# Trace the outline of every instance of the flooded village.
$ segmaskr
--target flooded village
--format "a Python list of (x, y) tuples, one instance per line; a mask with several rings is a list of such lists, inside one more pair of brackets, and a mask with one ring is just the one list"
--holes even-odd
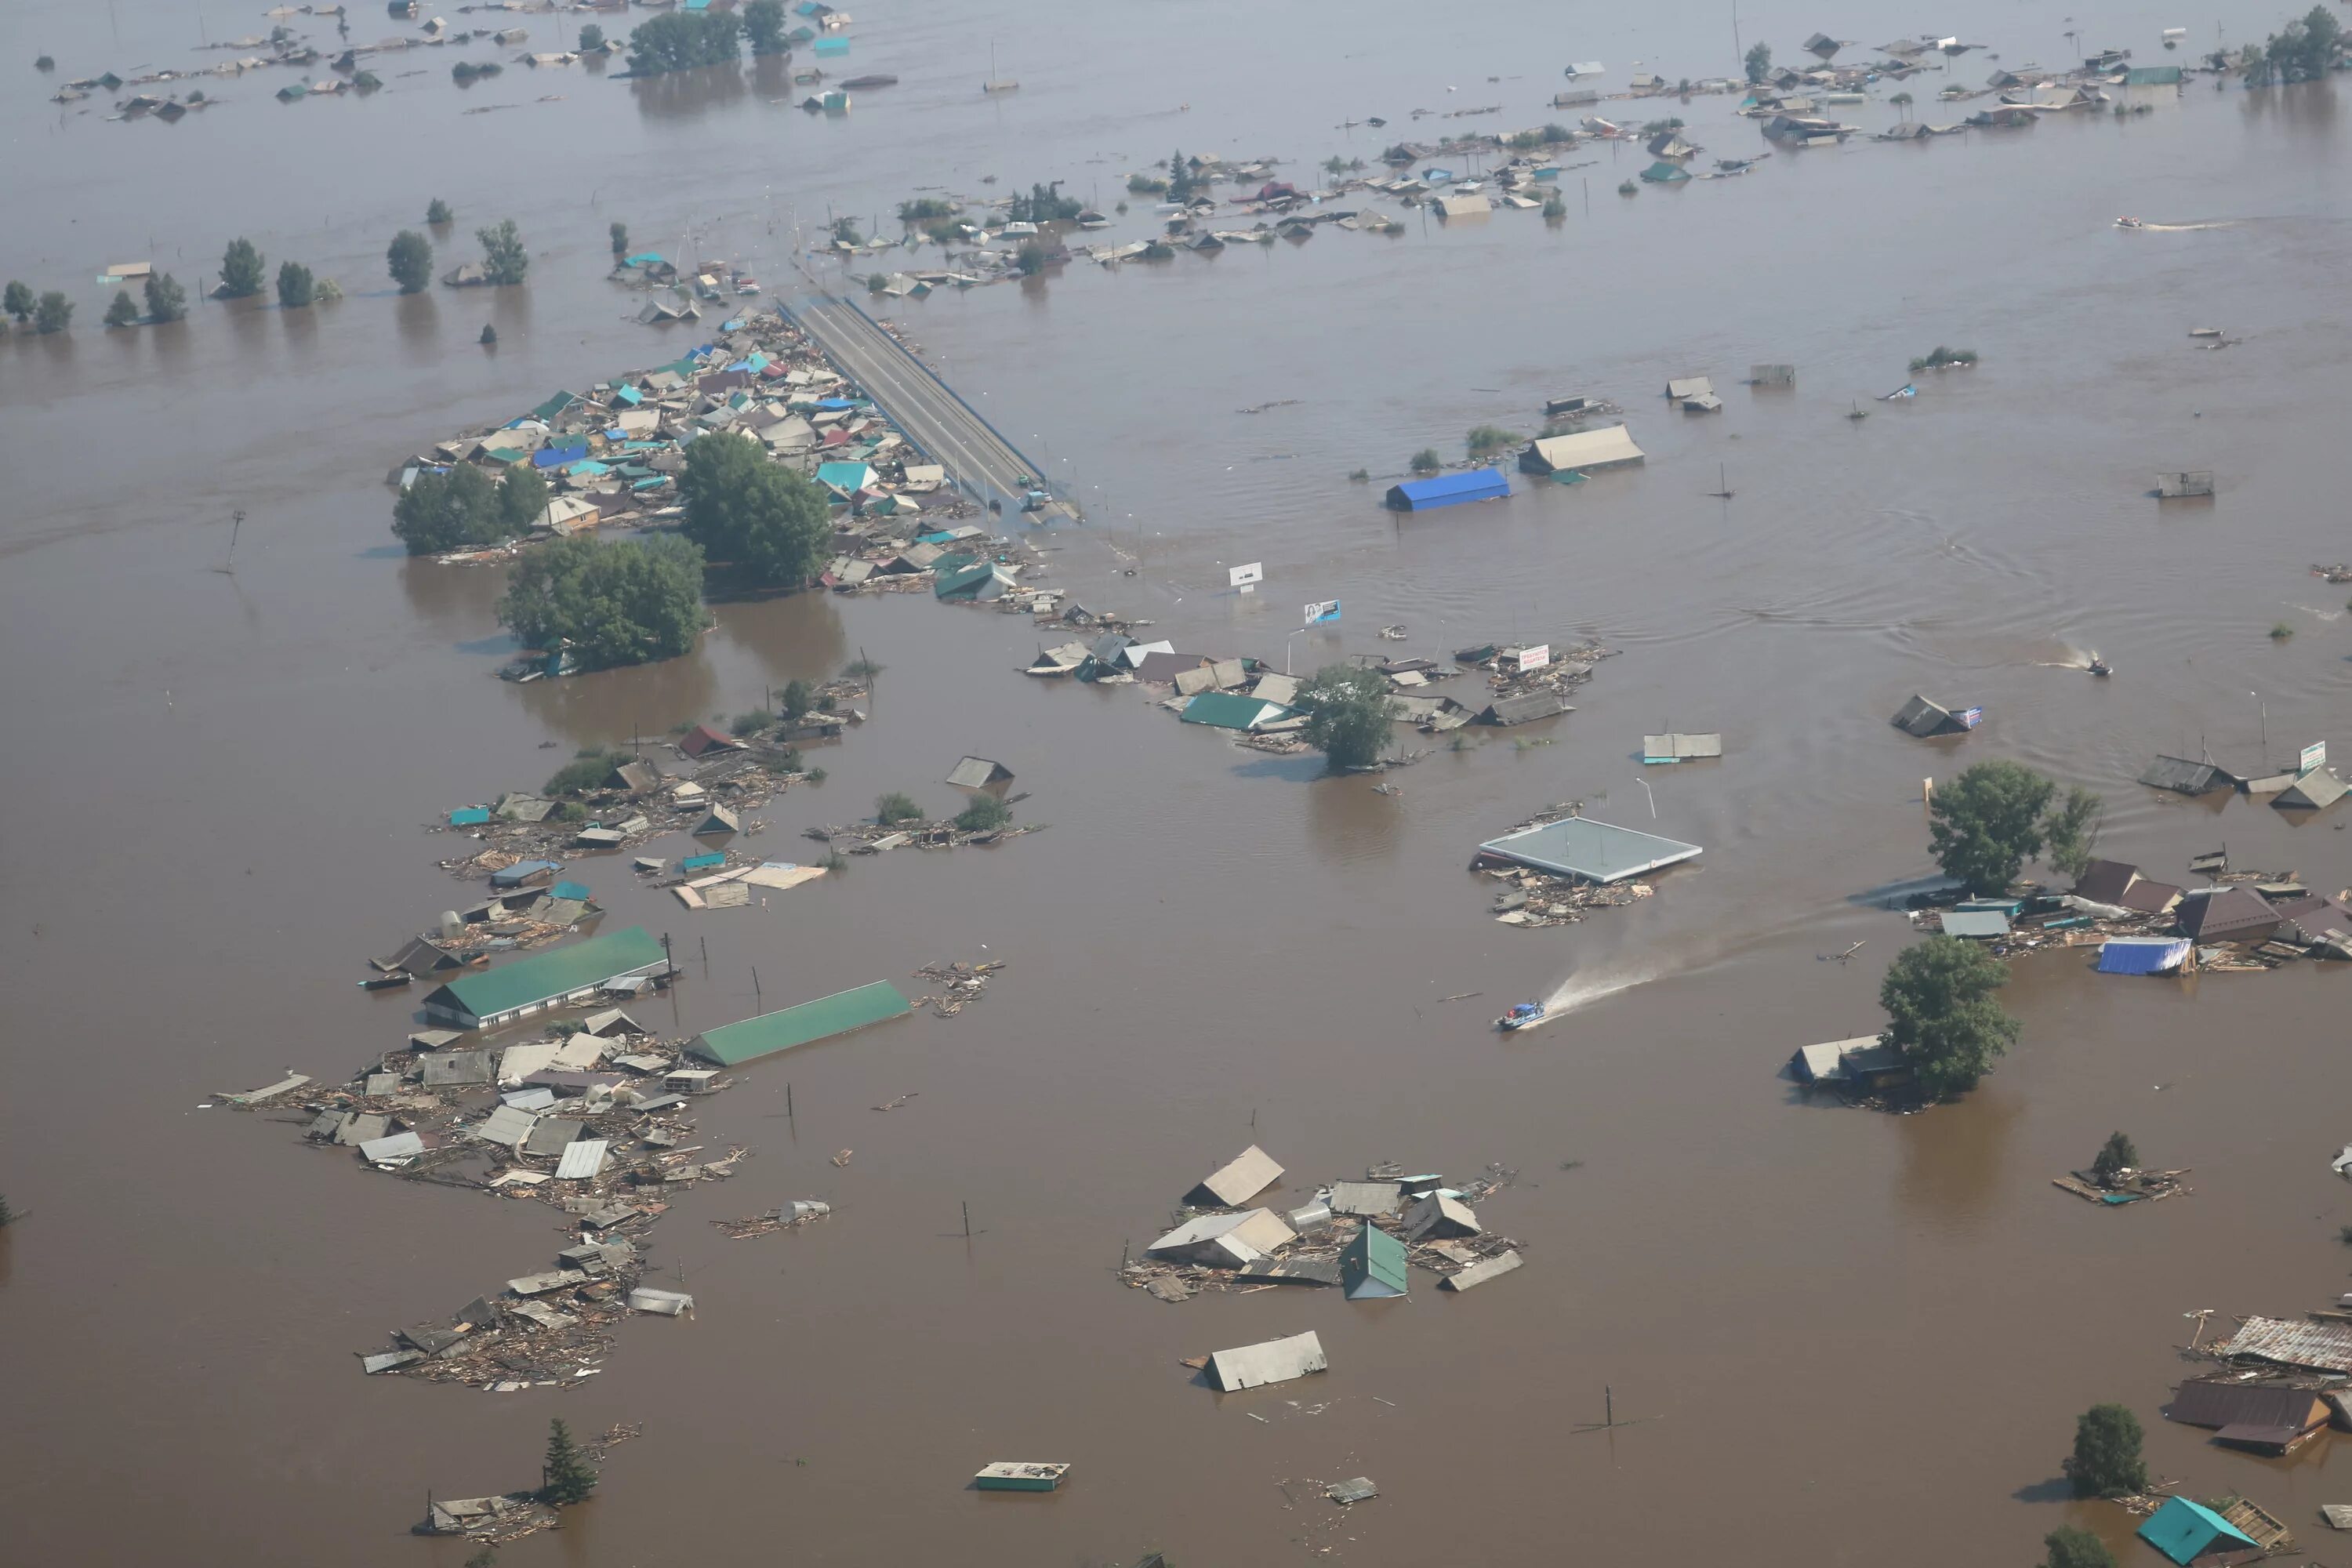
[[(20, 677), (7, 773), (19, 1011), (0, 1109), (0, 1324), (23, 1346), (0, 1497), (36, 1558), (534, 1564), (961, 1553), (987, 1563), (1454, 1562), (1557, 1553), (1557, 1496), (1583, 1501), (1600, 1554), (2124, 1565), (2331, 1562), (2352, 1502), (2352, 1084), (2336, 1051), (2352, 960), (2347, 580), (2326, 428), (2341, 370), (2346, 56), (2328, 10), (2234, 0), (2187, 13), (1706, 16), (1507, 7), (1473, 29), (1422, 10), (1158, 16), (781, 4), (183, 8), (0, 18), (20, 186), (0, 395), (10, 477), (0, 629)], [(1896, 1443), (1853, 1442), (1893, 1358), (1959, 1373)]]

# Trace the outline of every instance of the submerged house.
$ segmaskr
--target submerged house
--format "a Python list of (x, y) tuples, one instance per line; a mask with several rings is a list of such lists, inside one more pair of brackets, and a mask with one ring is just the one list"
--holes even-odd
[(2219, 1568), (2252, 1562), (2264, 1555), (2263, 1549), (2246, 1532), (2218, 1513), (2187, 1499), (2176, 1496), (2170, 1498), (2138, 1529), (2137, 1535), (2180, 1568)]
[(1915, 694), (1891, 720), (1893, 725), (1917, 738), (1926, 738), (1963, 733), (1975, 728), (1981, 722), (1983, 711), (1980, 706), (1951, 710)]
[(1522, 452), (1517, 464), (1521, 471), (1540, 476), (1567, 472), (1583, 473), (1617, 467), (1644, 464), (1646, 455), (1633, 441), (1626, 426), (1620, 425), (1598, 429), (1536, 439)]
[(1464, 503), (1508, 498), (1509, 481), (1502, 470), (1483, 467), (1403, 482), (1390, 488), (1384, 502), (1391, 510), (1421, 511)]
[(427, 1017), (463, 1029), (493, 1027), (541, 1010), (595, 995), (617, 980), (656, 974), (668, 967), (666, 950), (641, 926), (528, 956), (498, 968), (454, 979), (423, 999)]
[(2214, 889), (2192, 890), (2182, 897), (2174, 912), (2182, 935), (2200, 943), (2226, 942), (2257, 944), (2269, 939), (2282, 921), (2279, 912), (2252, 891), (2238, 885)]
[(1479, 845), (1474, 866), (1492, 861), (1516, 864), (1552, 874), (1596, 883), (1613, 883), (1698, 857), (1702, 847), (1580, 816), (1514, 832)]
[(2180, 1385), (2162, 1413), (2168, 1421), (2215, 1429), (2215, 1441), (2274, 1456), (2285, 1454), (2325, 1429), (2331, 1420), (2331, 1406), (2317, 1390), (2198, 1379)]

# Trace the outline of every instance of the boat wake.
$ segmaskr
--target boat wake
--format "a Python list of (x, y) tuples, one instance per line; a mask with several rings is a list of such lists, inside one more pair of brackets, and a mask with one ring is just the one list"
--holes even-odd
[(2189, 232), (2232, 228), (2244, 220), (2220, 220), (2208, 222), (2182, 224), (2171, 224), (2146, 222), (2137, 226), (2142, 230), (2147, 232)]

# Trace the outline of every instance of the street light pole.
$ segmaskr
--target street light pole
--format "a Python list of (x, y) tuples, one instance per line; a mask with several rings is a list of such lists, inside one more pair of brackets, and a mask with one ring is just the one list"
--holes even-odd
[(1654, 821), (1657, 816), (1654, 794), (1646, 779), (1637, 776), (1635, 782), (1643, 786), (1649, 802), (1650, 813)]

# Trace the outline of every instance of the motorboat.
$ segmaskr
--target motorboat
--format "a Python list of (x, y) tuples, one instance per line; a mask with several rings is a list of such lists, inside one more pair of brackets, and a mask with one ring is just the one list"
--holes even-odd
[(2088, 673), (2095, 677), (2105, 678), (2112, 675), (2112, 667), (2101, 658), (2094, 656), (2086, 667)]
[(1502, 1032), (1514, 1032), (1532, 1026), (1541, 1021), (1546, 1016), (1545, 1005), (1538, 1001), (1516, 1005), (1503, 1016), (1496, 1020), (1496, 1027)]
[(2115, 226), (2126, 229), (2140, 229), (2146, 226), (2144, 221), (2133, 216), (2126, 216), (2115, 219)]

